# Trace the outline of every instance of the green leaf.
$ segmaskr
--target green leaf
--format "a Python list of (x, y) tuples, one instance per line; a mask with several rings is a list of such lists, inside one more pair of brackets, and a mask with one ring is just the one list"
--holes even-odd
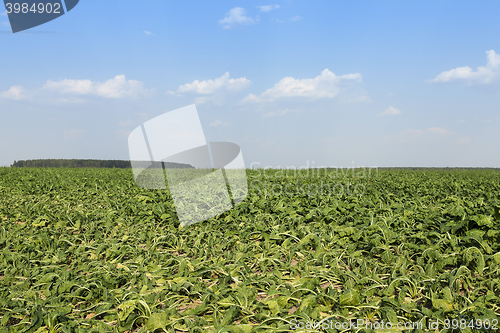
[(397, 325), (398, 321), (399, 321), (395, 311), (391, 308), (388, 307), (384, 308), (387, 319), (390, 322), (394, 325)]
[(453, 311), (453, 305), (450, 301), (442, 299), (433, 299), (432, 302), (433, 307), (439, 310), (445, 311), (446, 312)]
[(32, 318), (32, 320), (29, 326), (27, 326), (23, 331), (22, 329), (21, 333), (31, 333), (35, 331), (39, 328), (40, 328), (43, 322), (43, 313), (39, 311), (37, 311)]
[(165, 328), (168, 323), (169, 322), (167, 313), (163, 312), (152, 313), (148, 320), (147, 319), (146, 329), (151, 331), (152, 332), (153, 332), (158, 329), (166, 330), (165, 329)]
[(354, 289), (350, 289), (340, 296), (340, 298), (339, 302), (341, 306), (354, 306), (359, 304), (360, 302), (360, 295), (358, 291)]
[(498, 252), (492, 256), (494, 261), (496, 264), (500, 264), (500, 252)]
[(239, 316), (240, 310), (239, 306), (234, 305), (228, 310), (226, 312), (220, 324), (221, 327), (223, 327), (227, 325), (232, 324), (237, 318)]
[(279, 314), (281, 311), (281, 310), (277, 302), (278, 301), (273, 300), (269, 300), (267, 303), (270, 309), (272, 314), (275, 315)]
[(228, 308), (232, 306), (236, 305), (234, 299), (231, 297), (227, 297), (223, 299), (216, 303), (225, 308)]
[(481, 214), (474, 216), (473, 219), (479, 226), (493, 227), (494, 225), (493, 218), (492, 216), (488, 216)]
[(249, 324), (240, 324), (236, 325), (227, 325), (226, 328), (230, 331), (228, 332), (239, 333), (250, 333), (252, 330), (253, 326)]
[(137, 302), (136, 300), (129, 300), (117, 306), (118, 315), (118, 319), (121, 321), (126, 321), (126, 320), (131, 313), (135, 310)]

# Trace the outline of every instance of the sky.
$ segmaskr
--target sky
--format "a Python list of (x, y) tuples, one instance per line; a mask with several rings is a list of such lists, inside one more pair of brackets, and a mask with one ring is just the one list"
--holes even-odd
[(146, 120), (195, 103), (207, 141), (233, 142), (240, 145), (246, 167), (353, 167), (500, 167), (500, 38), (499, 1), (332, 1), (283, 0), (266, 2), (249, 0), (189, 1), (108, 1), (82, 0), (71, 12), (40, 26), (13, 35), (4, 7), (0, 9), (0, 166), (9, 166), (16, 160), (51, 158), (104, 159), (129, 159), (128, 135)]

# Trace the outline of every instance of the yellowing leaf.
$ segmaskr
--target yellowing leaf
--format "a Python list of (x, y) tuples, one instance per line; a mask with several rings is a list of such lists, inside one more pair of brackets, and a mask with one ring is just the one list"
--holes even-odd
[(432, 302), (433, 307), (439, 310), (442, 310), (446, 312), (451, 311), (453, 311), (453, 305), (450, 301), (442, 299), (433, 299)]

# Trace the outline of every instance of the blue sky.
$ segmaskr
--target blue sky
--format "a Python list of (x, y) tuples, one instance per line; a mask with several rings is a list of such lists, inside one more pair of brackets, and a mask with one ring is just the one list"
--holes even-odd
[(240, 146), (247, 166), (389, 166), (459, 166), (500, 167), (500, 135), (497, 129), (500, 119), (500, 1), (438, 1), (270, 1), (96, 1), (82, 0), (72, 11), (53, 21), (23, 32), (11, 34), (6, 14), (0, 14), (0, 167), (21, 159), (55, 158), (128, 159), (127, 137), (132, 130), (146, 120), (183, 106), (196, 104), (207, 140), (235, 142)]

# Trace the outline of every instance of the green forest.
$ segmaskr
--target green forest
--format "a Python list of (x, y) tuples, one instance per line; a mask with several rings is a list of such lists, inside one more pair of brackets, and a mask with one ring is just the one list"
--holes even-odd
[[(37, 159), (33, 160), (24, 160), (14, 161), (11, 167), (45, 168), (117, 168), (124, 169), (131, 168), (131, 161), (125, 160), (107, 160), (85, 159)], [(150, 167), (157, 168), (162, 168), (162, 163), (164, 164), (165, 168), (193, 168), (191, 165), (178, 163), (168, 162), (154, 162), (152, 166), (150, 161), (134, 161), (134, 164), (138, 167), (142, 167), (146, 168)]]

